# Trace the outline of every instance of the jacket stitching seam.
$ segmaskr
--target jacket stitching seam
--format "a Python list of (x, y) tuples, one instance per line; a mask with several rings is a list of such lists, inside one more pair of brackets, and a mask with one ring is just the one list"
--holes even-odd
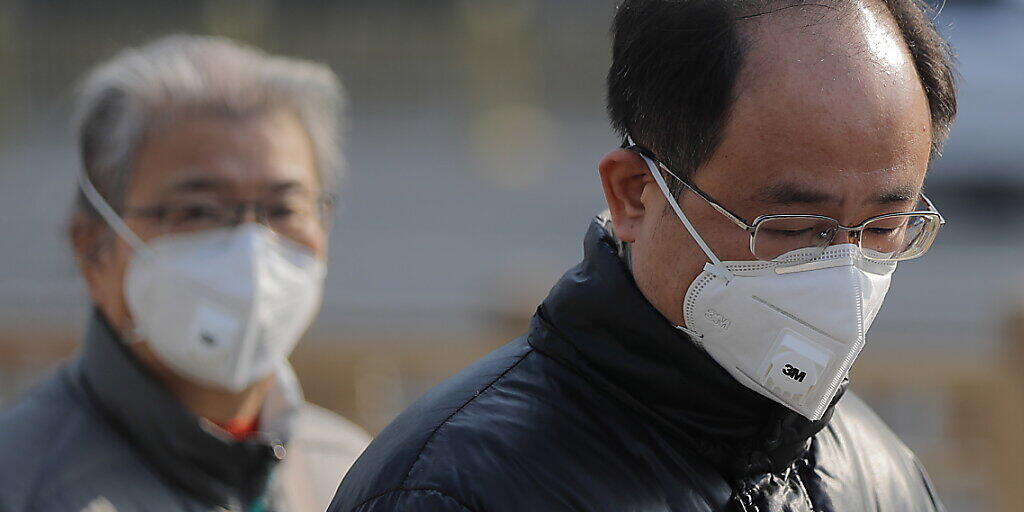
[(424, 487), (405, 487), (403, 486), (390, 489), (377, 494), (370, 497), (356, 505), (352, 510), (354, 511), (360, 507), (389, 494), (402, 492), (417, 493), (435, 493), (452, 501), (464, 510), (474, 512), (471, 508), (456, 498), (436, 488)]
[(528, 356), (535, 351), (533, 346), (529, 345), (530, 349), (519, 357), (515, 362), (506, 369), (472, 397), (466, 401), (450, 414), (436, 427), (435, 427), (416, 454), (405, 476), (402, 481), (402, 485), (407, 484), (412, 475), (413, 470), (421, 458), (423, 453), (433, 440), (437, 433), (445, 426), (460, 412), (479, 397), (489, 390), (499, 381), (515, 368)]

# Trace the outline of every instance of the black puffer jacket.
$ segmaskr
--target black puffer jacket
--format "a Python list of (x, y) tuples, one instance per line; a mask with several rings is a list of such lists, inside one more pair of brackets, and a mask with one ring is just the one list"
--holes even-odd
[(614, 241), (599, 218), (586, 235), (584, 261), (565, 275), (539, 308), (527, 335), (515, 340), (430, 391), (388, 426), (363, 454), (343, 481), (329, 511), (708, 511), (933, 511), (942, 509), (915, 457), (862, 401), (848, 392), (821, 422), (810, 422), (742, 386), (667, 322), (642, 296), (617, 254)]

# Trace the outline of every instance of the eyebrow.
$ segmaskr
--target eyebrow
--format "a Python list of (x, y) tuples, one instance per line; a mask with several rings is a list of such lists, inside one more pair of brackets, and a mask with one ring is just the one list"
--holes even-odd
[(827, 192), (810, 188), (806, 186), (788, 182), (774, 183), (763, 188), (757, 195), (757, 199), (764, 202), (775, 204), (814, 204), (833, 203), (841, 201), (839, 197)]
[(200, 192), (216, 190), (226, 188), (227, 185), (226, 180), (222, 180), (206, 177), (191, 177), (174, 183), (168, 190), (171, 192)]
[[(772, 184), (764, 188), (757, 194), (756, 199), (771, 204), (816, 204), (839, 203), (842, 199), (836, 195), (826, 191), (790, 182)], [(919, 190), (915, 187), (908, 185), (899, 185), (883, 191), (868, 199), (864, 203), (878, 204), (882, 205), (908, 202), (914, 200), (919, 194)]]
[[(222, 191), (230, 188), (232, 183), (230, 180), (221, 179), (204, 176), (197, 176), (184, 179), (170, 186), (168, 190), (173, 193), (205, 192), (214, 191)], [(306, 189), (305, 185), (296, 180), (283, 180), (271, 183), (266, 189), (269, 194), (283, 194), (295, 191), (301, 191)]]
[(877, 196), (873, 202), (880, 204), (888, 204), (909, 202), (917, 199), (921, 192), (918, 188), (907, 185), (899, 185)]

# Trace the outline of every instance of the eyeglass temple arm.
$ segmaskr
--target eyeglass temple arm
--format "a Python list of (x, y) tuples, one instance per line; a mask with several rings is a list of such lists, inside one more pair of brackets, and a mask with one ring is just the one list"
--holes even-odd
[(637, 152), (637, 153), (650, 159), (660, 169), (680, 182), (690, 190), (699, 196), (717, 211), (753, 236), (756, 227), (747, 223), (740, 217), (716, 203), (713, 199), (671, 171), (666, 165), (656, 158), (648, 151), (634, 141), (628, 133), (622, 147)]
[(933, 212), (939, 216), (940, 224), (945, 224), (946, 221), (942, 215), (937, 209), (929, 198), (921, 191), (920, 195), (922, 199), (925, 203), (929, 210)]
[[(756, 231), (756, 227), (747, 223), (741, 218), (720, 205), (702, 191), (681, 178), (675, 174), (662, 163), (658, 161), (658, 167), (680, 182), (686, 187), (703, 199), (718, 212), (725, 216), (741, 228), (752, 234)], [(932, 202), (922, 191), (920, 195), (930, 211), (938, 215), (941, 224), (945, 224), (945, 219)], [(838, 226), (845, 231), (859, 231), (863, 230), (864, 226), (857, 228), (850, 228), (840, 225)]]
[(683, 184), (687, 188), (700, 197), (713, 208), (734, 223), (739, 227), (752, 234), (756, 229), (756, 227), (748, 224), (741, 218), (726, 209), (717, 203), (703, 192), (692, 185), (675, 174), (663, 164), (658, 161), (658, 167)]

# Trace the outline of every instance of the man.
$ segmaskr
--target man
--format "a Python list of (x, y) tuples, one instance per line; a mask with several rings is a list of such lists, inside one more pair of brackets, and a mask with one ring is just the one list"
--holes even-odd
[(947, 49), (914, 0), (851, 0), (823, 3), (698, 0), (625, 0), (617, 11), (608, 88), (609, 112), (624, 145), (605, 155), (598, 168), (611, 215), (599, 217), (586, 234), (584, 261), (567, 273), (540, 306), (527, 333), (429, 392), (381, 433), (344, 478), (330, 511), (433, 511), (934, 511), (942, 508), (916, 459), (868, 407), (846, 389), (845, 377), (880, 306), (896, 264), (926, 252), (943, 220), (921, 193), (927, 167), (946, 134), (956, 108)]
[(336, 143), (341, 88), (331, 70), (316, 64), (270, 56), (219, 38), (173, 36), (121, 54), (89, 73), (78, 96), (81, 194), (71, 223), (70, 236), (95, 309), (79, 355), (0, 418), (0, 510), (119, 512), (150, 510), (323, 511), (341, 477), (369, 439), (362, 430), (338, 416), (305, 402), (286, 358), (317, 312), (323, 287), (330, 208), (328, 191), (340, 161)]

